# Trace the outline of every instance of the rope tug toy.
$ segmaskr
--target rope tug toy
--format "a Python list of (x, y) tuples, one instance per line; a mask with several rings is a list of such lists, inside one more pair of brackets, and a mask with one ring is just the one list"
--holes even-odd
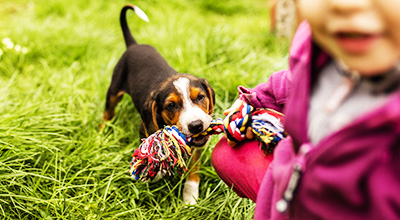
[(211, 124), (204, 132), (188, 138), (183, 135), (176, 126), (166, 126), (143, 140), (142, 144), (134, 151), (132, 160), (130, 164), (130, 173), (132, 178), (136, 180), (148, 181), (154, 179), (158, 172), (168, 176), (174, 176), (174, 171), (175, 167), (180, 175), (188, 169), (185, 161), (189, 159), (191, 154), (189, 145), (193, 138), (200, 136), (205, 136), (217, 134), (225, 132), (228, 139), (238, 143), (245, 139), (245, 134), (247, 127), (251, 126), (256, 138), (260, 141), (260, 148), (266, 153), (272, 153), (277, 143), (285, 137), (282, 122), (284, 115), (274, 110), (265, 108), (255, 109), (251, 106), (247, 104), (243, 104), (239, 110), (228, 115), (224, 120), (220, 119), (212, 120)]

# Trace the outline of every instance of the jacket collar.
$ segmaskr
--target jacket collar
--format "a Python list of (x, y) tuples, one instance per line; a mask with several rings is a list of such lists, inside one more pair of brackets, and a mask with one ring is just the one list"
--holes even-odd
[(289, 52), (289, 72), (288, 77), (289, 81), (294, 82), (289, 86), (292, 86), (289, 93), (289, 99), (287, 105), (285, 106), (284, 113), (286, 114), (285, 125), (287, 132), (292, 136), (295, 148), (297, 150), (299, 146), (303, 143), (309, 142), (307, 131), (308, 126), (307, 124), (308, 118), (307, 118), (309, 106), (309, 99), (311, 91), (311, 83), (315, 80), (316, 75), (329, 60), (330, 59), (327, 54), (322, 51), (317, 45), (312, 42), (312, 35), (310, 26), (307, 22), (303, 22), (299, 26), (298, 30), (293, 38), (291, 48)]

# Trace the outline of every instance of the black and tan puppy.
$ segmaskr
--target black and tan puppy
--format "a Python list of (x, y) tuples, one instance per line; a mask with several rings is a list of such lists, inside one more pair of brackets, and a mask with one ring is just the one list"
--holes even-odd
[[(106, 121), (112, 119), (115, 113), (115, 107), (122, 98), (123, 94), (129, 94), (142, 119), (142, 123), (140, 129), (140, 135), (143, 139), (166, 125), (176, 125), (185, 136), (191, 136), (199, 133), (203, 131), (210, 125), (215, 99), (214, 91), (206, 80), (187, 74), (177, 73), (152, 46), (138, 44), (134, 39), (131, 34), (126, 21), (126, 13), (128, 9), (139, 10), (135, 5), (127, 5), (122, 8), (120, 16), (120, 21), (127, 49), (118, 62), (113, 72), (112, 81), (107, 93), (106, 104), (103, 120)], [(184, 187), (183, 198), (186, 203), (193, 205), (198, 197), (199, 176), (196, 172), (199, 168), (199, 160), (201, 150), (195, 150), (193, 156), (191, 169)], [(209, 139), (202, 137), (194, 140), (191, 147), (203, 147)]]

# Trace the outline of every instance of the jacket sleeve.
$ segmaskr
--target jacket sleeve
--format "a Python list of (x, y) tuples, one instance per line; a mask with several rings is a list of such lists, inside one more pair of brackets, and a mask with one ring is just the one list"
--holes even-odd
[(268, 82), (259, 84), (255, 88), (251, 89), (240, 86), (238, 87), (239, 95), (239, 99), (242, 100), (256, 108), (270, 108), (280, 112), (282, 112), (284, 106), (287, 100), (288, 95), (291, 81), (290, 78), (290, 69), (274, 72), (269, 78)]
[[(311, 30), (309, 24), (304, 20), (299, 26), (293, 38), (289, 53), (289, 68), (286, 70), (279, 71), (272, 74), (269, 78), (268, 82), (259, 84), (255, 88), (251, 89), (245, 88), (241, 86), (238, 87), (239, 93), (239, 99), (240, 99), (257, 108), (263, 107), (266, 108), (270, 108), (282, 112), (284, 107), (287, 102), (290, 92), (293, 79), (295, 74), (298, 75), (297, 73), (304, 70), (302, 64), (309, 62), (311, 52), (306, 52), (312, 50), (310, 49), (311, 43)], [(320, 60), (324, 60), (326, 57), (322, 56)]]

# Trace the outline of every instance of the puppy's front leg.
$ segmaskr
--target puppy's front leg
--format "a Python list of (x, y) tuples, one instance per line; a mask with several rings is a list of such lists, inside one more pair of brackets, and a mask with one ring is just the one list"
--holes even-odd
[(198, 197), (199, 193), (199, 186), (200, 178), (198, 172), (200, 170), (200, 166), (202, 149), (198, 148), (195, 148), (192, 158), (190, 162), (189, 169), (190, 169), (183, 189), (183, 200), (185, 204), (191, 205), (195, 205), (197, 202)]

